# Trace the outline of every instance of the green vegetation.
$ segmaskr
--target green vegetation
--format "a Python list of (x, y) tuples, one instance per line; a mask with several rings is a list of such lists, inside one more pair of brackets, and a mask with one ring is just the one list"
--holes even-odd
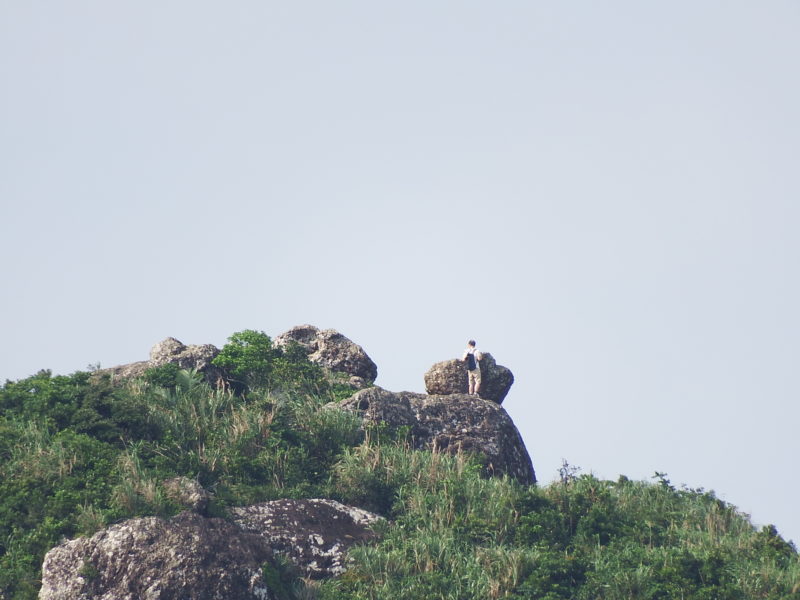
[(408, 598), (477, 599), (507, 598), (566, 599), (783, 599), (800, 597), (800, 565), (796, 551), (769, 526), (757, 532), (746, 517), (708, 491), (674, 488), (662, 473), (657, 475), (658, 483), (635, 482), (622, 477), (617, 481), (603, 481), (565, 468), (559, 481), (544, 487), (523, 487), (507, 479), (483, 479), (477, 463), (466, 457), (407, 451), (402, 446), (363, 445), (345, 452), (332, 479), (343, 501), (381, 508), (376, 499), (387, 493), (395, 500), (387, 514), (391, 519), (379, 544), (354, 550), (354, 566), (339, 579), (315, 586), (316, 597), (327, 600)]
[(324, 405), (351, 392), (344, 384), (308, 361), (300, 345), (278, 350), (262, 332), (246, 331), (234, 334), (214, 363), (233, 376), (233, 389), (212, 389), (199, 374), (167, 366), (151, 370), (141, 379), (118, 385), (95, 373), (54, 376), (46, 371), (0, 387), (0, 597), (17, 600), (36, 598), (43, 555), (63, 538), (90, 534), (111, 523), (139, 515), (171, 515), (178, 511), (159, 483), (178, 474), (196, 479), (215, 493), (210, 512), (223, 517), (227, 507), (286, 497), (328, 497), (387, 516), (379, 543), (354, 549), (352, 566), (340, 579), (308, 583), (293, 576), (289, 564), (264, 565), (265, 572), (283, 597), (325, 600), (432, 599), (692, 599), (800, 599), (800, 559), (772, 526), (756, 530), (745, 515), (705, 490), (678, 489), (661, 473), (654, 482), (602, 481), (565, 465), (557, 481), (547, 486), (522, 486), (506, 478), (485, 479), (473, 457), (410, 450), (402, 432), (360, 430), (358, 417)]

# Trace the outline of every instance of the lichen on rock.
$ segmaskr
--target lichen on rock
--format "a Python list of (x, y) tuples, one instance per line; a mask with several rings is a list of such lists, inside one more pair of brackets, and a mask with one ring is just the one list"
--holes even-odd
[(339, 575), (345, 571), (346, 552), (352, 545), (373, 540), (377, 537), (370, 527), (383, 518), (370, 512), (326, 499), (309, 499), (305, 500), (283, 499), (231, 510), (233, 520), (246, 531), (260, 535), (268, 540), (275, 553), (285, 555), (308, 577), (319, 578)]

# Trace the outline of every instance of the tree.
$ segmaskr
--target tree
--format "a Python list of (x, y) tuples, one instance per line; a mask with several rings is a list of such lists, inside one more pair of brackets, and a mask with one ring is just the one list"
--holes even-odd
[(232, 335), (228, 338), (228, 342), (212, 362), (225, 370), (241, 390), (268, 385), (273, 369), (273, 362), (280, 354), (279, 350), (273, 348), (271, 337), (261, 331), (249, 330), (243, 330)]

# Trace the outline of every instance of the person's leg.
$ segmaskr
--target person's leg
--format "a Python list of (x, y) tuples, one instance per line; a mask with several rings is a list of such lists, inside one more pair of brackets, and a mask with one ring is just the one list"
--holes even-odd
[(481, 384), (481, 374), (480, 367), (479, 367), (475, 369), (475, 375), (474, 380), (475, 378), (474, 392), (476, 395), (480, 393), (479, 392)]
[(470, 395), (474, 393), (475, 385), (475, 378), (474, 371), (468, 371), (468, 392)]

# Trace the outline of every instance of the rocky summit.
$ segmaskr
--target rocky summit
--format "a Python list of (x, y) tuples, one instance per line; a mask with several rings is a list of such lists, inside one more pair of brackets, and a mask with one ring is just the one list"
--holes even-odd
[[(272, 600), (282, 596), (268, 570), (279, 557), (306, 579), (321, 579), (339, 576), (347, 569), (347, 551), (355, 544), (370, 544), (378, 537), (372, 528), (383, 517), (330, 499), (285, 499), (238, 507), (228, 507), (226, 519), (208, 517), (210, 494), (195, 479), (179, 476), (160, 482), (164, 497), (185, 511), (172, 518), (149, 517), (128, 519), (85, 538), (66, 541), (49, 551), (44, 559), (40, 600), (114, 600), (219, 599)], [(509, 476), (524, 484), (537, 482), (532, 461), (517, 429), (501, 405), (515, 378), (486, 352), (481, 363), (483, 381), (479, 396), (466, 394), (467, 376), (463, 361), (449, 360), (434, 364), (424, 376), (427, 393), (392, 392), (373, 385), (378, 368), (362, 348), (335, 330), (300, 325), (274, 338), (273, 345), (280, 348), (297, 343), (305, 349), (308, 359), (338, 377), (345, 373), (355, 393), (350, 398), (325, 405), (324, 410), (342, 410), (358, 414), (364, 427), (379, 424), (408, 431), (413, 448), (452, 453), (464, 452), (480, 458), (486, 476)], [(143, 376), (148, 369), (168, 364), (202, 373), (207, 382), (218, 387), (217, 393), (234, 393), (225, 385), (229, 374), (211, 362), (221, 351), (212, 345), (188, 346), (172, 337), (153, 346), (148, 360), (101, 371), (116, 381)]]

